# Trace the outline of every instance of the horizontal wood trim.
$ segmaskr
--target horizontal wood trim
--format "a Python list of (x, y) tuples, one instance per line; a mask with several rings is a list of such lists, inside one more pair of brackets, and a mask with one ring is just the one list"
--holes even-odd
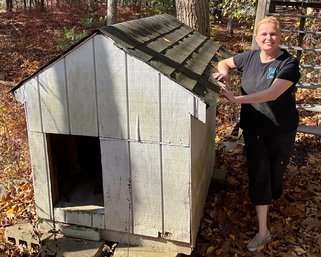
[(321, 84), (305, 83), (297, 83), (296, 86), (298, 88), (313, 89), (321, 89)]
[(307, 15), (294, 14), (286, 13), (266, 13), (267, 16), (280, 17), (287, 17), (302, 18), (319, 19), (321, 19), (321, 16)]
[(309, 1), (291, 0), (282, 0), (274, 1), (272, 0), (271, 3), (271, 5), (280, 6), (295, 6), (308, 7), (312, 7), (317, 8), (321, 6), (321, 5), (320, 1)]
[(293, 29), (295, 30), (287, 29), (281, 29), (281, 32), (290, 33), (308, 34), (319, 35), (321, 35), (321, 31), (315, 31), (301, 30), (297, 30)]
[(321, 135), (321, 127), (319, 126), (311, 126), (303, 125), (299, 125), (297, 129), (297, 132), (305, 133), (308, 134)]
[(321, 113), (321, 105), (317, 104), (297, 104), (296, 107), (297, 105), (297, 109), (303, 109), (307, 111), (316, 112)]
[(280, 45), (280, 48), (284, 49), (295, 50), (306, 51), (321, 52), (321, 48), (304, 48), (300, 46), (294, 46), (284, 45)]

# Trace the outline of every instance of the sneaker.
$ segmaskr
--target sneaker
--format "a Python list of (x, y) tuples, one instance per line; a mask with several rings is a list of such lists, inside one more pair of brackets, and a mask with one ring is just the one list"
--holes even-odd
[(268, 242), (271, 238), (271, 234), (268, 230), (266, 234), (263, 238), (258, 232), (255, 236), (247, 245), (248, 250), (251, 252), (256, 252), (260, 246), (261, 246)]

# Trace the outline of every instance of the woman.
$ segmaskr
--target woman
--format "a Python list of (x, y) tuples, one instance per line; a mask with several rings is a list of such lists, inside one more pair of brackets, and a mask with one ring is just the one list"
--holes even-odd
[[(273, 200), (281, 198), (283, 183), (283, 174), (294, 146), (295, 136), (299, 118), (295, 103), (295, 85), (300, 77), (298, 60), (286, 51), (280, 49), (279, 45), (281, 37), (279, 22), (274, 18), (268, 17), (258, 22), (255, 32), (255, 38), (260, 50), (245, 52), (218, 62), (218, 72), (213, 74), (213, 78), (225, 83), (220, 83), (222, 94), (230, 101), (237, 104), (241, 104), (240, 125), (243, 131), (249, 179), (249, 194), (251, 201), (256, 207), (258, 222), (258, 232), (253, 239), (249, 241), (247, 247), (249, 251), (254, 252), (272, 238), (267, 225), (268, 209)], [(236, 69), (242, 72), (241, 89), (242, 95), (236, 96), (227, 88), (229, 70)]]

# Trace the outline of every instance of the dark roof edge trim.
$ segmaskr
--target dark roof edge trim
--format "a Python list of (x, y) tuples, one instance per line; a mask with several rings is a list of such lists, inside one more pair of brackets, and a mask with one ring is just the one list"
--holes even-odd
[(104, 32), (99, 29), (95, 29), (97, 30), (94, 30), (84, 37), (79, 41), (71, 46), (67, 49), (55, 57), (45, 64), (39, 68), (38, 67), (37, 71), (20, 81), (18, 84), (8, 91), (11, 92), (12, 92), (16, 90), (33, 77), (39, 74), (40, 73), (50, 65), (57, 61), (66, 55), (72, 50), (76, 48), (83, 43), (91, 38), (95, 35), (100, 34), (105, 34)]

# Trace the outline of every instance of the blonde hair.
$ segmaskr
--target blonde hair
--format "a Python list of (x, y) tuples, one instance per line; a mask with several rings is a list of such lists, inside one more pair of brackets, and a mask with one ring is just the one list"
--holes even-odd
[(267, 17), (265, 18), (264, 18), (257, 23), (255, 30), (255, 35), (257, 34), (258, 30), (259, 27), (263, 24), (270, 23), (274, 24), (279, 34), (281, 34), (280, 24), (278, 20), (276, 18), (272, 17)]

